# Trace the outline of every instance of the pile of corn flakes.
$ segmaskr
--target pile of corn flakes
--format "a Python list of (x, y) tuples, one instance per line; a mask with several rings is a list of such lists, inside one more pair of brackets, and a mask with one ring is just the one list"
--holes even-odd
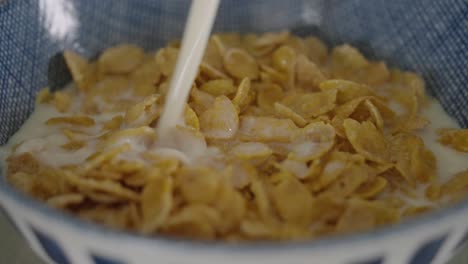
[[(254, 240), (296, 240), (373, 229), (382, 225), (398, 223), (402, 218), (415, 215), (437, 208), (443, 203), (459, 201), (468, 191), (468, 170), (461, 172), (445, 183), (439, 182), (434, 155), (416, 133), (430, 122), (419, 114), (427, 102), (423, 80), (414, 73), (388, 68), (384, 62), (370, 61), (352, 46), (342, 45), (329, 50), (323, 42), (315, 37), (300, 38), (287, 32), (259, 34), (218, 33), (211, 37), (185, 109), (184, 119), (174, 132), (181, 139), (168, 147), (159, 141), (155, 128), (161, 113), (179, 50), (179, 42), (175, 41), (154, 53), (130, 44), (119, 45), (105, 50), (96, 61), (90, 61), (71, 51), (65, 51), (64, 55), (76, 88), (54, 92), (44, 89), (37, 96), (38, 104), (49, 104), (61, 114), (46, 121), (47, 126), (59, 128), (67, 140), (60, 151), (75, 152), (88, 148), (93, 152), (81, 164), (49, 165), (28, 151), (8, 158), (8, 179), (14, 186), (54, 207), (62, 209), (81, 218), (116, 228), (130, 230), (150, 235), (164, 234), (194, 239), (235, 241)], [(468, 130), (440, 130), (440, 142), (459, 151), (468, 152)], [(422, 203), (411, 203), (410, 199), (426, 201)], [(109, 118), (95, 118), (104, 115)]]

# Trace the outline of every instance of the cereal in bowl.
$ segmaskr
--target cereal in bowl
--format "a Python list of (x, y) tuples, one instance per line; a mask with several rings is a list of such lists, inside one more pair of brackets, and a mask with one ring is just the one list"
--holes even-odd
[(131, 43), (106, 49), (96, 61), (91, 61), (70, 50), (63, 53), (75, 83), (60, 91), (50, 92), (46, 87), (38, 93), (36, 111), (8, 145), (7, 178), (13, 186), (33, 197), (83, 219), (103, 224), (113, 228), (129, 230), (149, 235), (164, 234), (196, 239), (233, 241), (310, 239), (328, 235), (362, 231), (397, 223), (402, 220), (462, 199), (467, 192), (468, 136), (466, 129), (439, 127), (438, 118), (448, 118), (438, 103), (426, 96), (423, 79), (414, 73), (390, 68), (383, 62), (368, 60), (354, 46), (342, 45), (329, 50), (323, 42), (314, 37), (299, 38), (287, 32), (259, 34), (220, 33), (211, 37), (182, 118), (173, 132), (174, 142), (161, 141), (155, 128), (161, 115), (179, 49), (176, 41), (155, 52), (146, 52)]

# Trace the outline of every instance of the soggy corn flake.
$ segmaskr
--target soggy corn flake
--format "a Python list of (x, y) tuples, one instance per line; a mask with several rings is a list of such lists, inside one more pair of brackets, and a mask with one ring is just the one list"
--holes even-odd
[(295, 159), (304, 160), (312, 160), (318, 158), (323, 155), (327, 152), (333, 147), (335, 139), (335, 129), (331, 125), (320, 122), (314, 122), (301, 129), (297, 131), (293, 137), (292, 144), (291, 157)]
[(289, 119), (281, 119), (269, 117), (242, 116), (240, 119), (239, 130), (239, 135), (241, 139), (251, 141), (271, 142), (272, 141), (285, 142), (289, 142), (293, 134), (296, 132), (297, 128), (295, 124)]
[[(75, 214), (83, 219), (122, 229), (132, 230), (151, 235), (164, 234), (199, 239), (220, 239), (228, 241), (257, 240), (296, 240), (376, 228), (382, 225), (397, 223), (401, 217), (413, 216), (465, 198), (468, 184), (466, 169), (445, 182), (438, 179), (435, 157), (414, 132), (425, 128), (429, 121), (419, 114), (426, 105), (424, 82), (417, 74), (389, 68), (384, 62), (367, 60), (358, 50), (348, 45), (332, 48), (330, 54), (324, 43), (315, 37), (300, 38), (285, 32), (258, 34), (219, 33), (211, 37), (195, 80), (182, 118), (167, 138), (159, 138), (156, 128), (180, 48), (180, 41), (174, 41), (158, 51), (146, 53), (142, 49), (131, 44), (124, 44), (105, 50), (95, 63), (71, 51), (64, 51), (65, 59), (77, 88), (55, 92), (44, 89), (37, 96), (37, 104), (49, 104), (57, 113), (45, 121), (46, 127), (58, 135), (52, 144), (41, 138), (18, 145), (8, 160), (8, 181), (22, 191), (51, 205)], [(439, 143), (466, 153), (466, 130), (441, 129)], [(46, 164), (48, 152), (85, 161), (62, 166)]]
[(200, 126), (201, 130), (207, 138), (220, 139), (228, 139), (233, 137), (237, 132), (239, 125), (239, 118), (237, 112), (237, 110), (231, 100), (225, 96), (221, 96), (216, 98), (211, 108), (208, 109), (200, 115)]

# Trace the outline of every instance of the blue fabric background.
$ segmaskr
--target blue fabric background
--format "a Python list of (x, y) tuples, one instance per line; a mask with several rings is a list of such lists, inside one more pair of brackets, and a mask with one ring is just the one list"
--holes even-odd
[[(444, 107), (465, 128), (468, 124), (468, 1), (464, 0), (372, 0), (222, 0), (214, 31), (265, 31), (289, 29), (298, 34), (317, 34), (326, 39), (330, 45), (347, 42), (357, 45), (368, 56), (388, 61), (392, 65), (414, 70), (423, 75), (431, 93), (441, 101)], [(186, 0), (98, 0), (0, 0), (0, 144), (4, 143), (18, 128), (34, 107), (34, 96), (37, 90), (47, 85), (47, 64), (52, 56), (65, 48), (71, 48), (91, 57), (106, 47), (120, 42), (131, 42), (154, 50), (168, 40), (180, 37), (190, 1)], [(60, 74), (52, 71), (49, 75)]]

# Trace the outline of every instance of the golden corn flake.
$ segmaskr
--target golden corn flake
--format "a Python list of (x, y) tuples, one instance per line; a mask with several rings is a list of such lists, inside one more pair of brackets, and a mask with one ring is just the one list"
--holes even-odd
[(307, 121), (301, 116), (288, 107), (280, 103), (276, 102), (277, 103), (274, 103), (275, 114), (279, 117), (286, 118), (290, 118), (294, 123), (300, 127), (304, 127), (307, 123)]
[(95, 123), (94, 119), (88, 116), (64, 116), (62, 117), (57, 117), (51, 118), (46, 121), (46, 124), (49, 125), (66, 124), (76, 126), (90, 127), (95, 125)]
[(239, 135), (241, 139), (251, 141), (270, 142), (268, 141), (288, 142), (297, 129), (296, 125), (289, 119), (281, 119), (269, 117), (241, 116), (240, 120), (239, 131)]
[(370, 96), (371, 92), (367, 86), (350, 81), (346, 80), (336, 79), (330, 79), (320, 83), (320, 89), (324, 91), (332, 89), (338, 89), (337, 98), (337, 103), (342, 104), (354, 99), (364, 96)]
[(103, 128), (106, 130), (115, 130), (120, 128), (123, 122), (123, 118), (124, 119), (122, 115), (117, 115), (103, 124)]
[(132, 203), (128, 204), (118, 205), (98, 205), (94, 207), (90, 208), (81, 209), (78, 213), (81, 218), (92, 221), (106, 225), (115, 228), (121, 229), (123, 228), (131, 230), (138, 230), (134, 227), (140, 223), (138, 216), (135, 216), (135, 205)]
[(309, 184), (310, 189), (315, 192), (323, 189), (328, 186), (336, 180), (343, 172), (347, 167), (349, 160), (349, 156), (347, 153), (339, 152), (333, 152), (328, 159), (323, 167), (319, 167), (321, 171), (320, 175)]
[(426, 149), (423, 140), (416, 136), (411, 134), (400, 133), (391, 138), (390, 148), (392, 160), (395, 164), (395, 167), (408, 182), (412, 184), (416, 182), (428, 182), (434, 179), (436, 175), (436, 161), (433, 153)]
[(84, 197), (85, 198), (82, 194), (78, 193), (70, 193), (68, 194), (64, 194), (56, 196), (53, 197), (47, 200), (46, 203), (51, 206), (57, 208), (65, 208), (71, 205), (79, 204), (84, 201)]
[(156, 65), (160, 71), (164, 76), (168, 76), (172, 75), (173, 70), (174, 71), (177, 60), (179, 50), (175, 48), (171, 47), (161, 49), (156, 53), (155, 58)]
[(252, 79), (256, 79), (258, 77), (259, 71), (257, 63), (254, 58), (245, 51), (237, 48), (232, 48), (225, 52), (223, 59), (223, 63), (224, 67), (229, 74), (234, 77), (238, 79), (248, 78)]
[(146, 185), (142, 192), (141, 197), (142, 224), (141, 231), (144, 233), (150, 233), (155, 231), (161, 227), (166, 221), (169, 216), (171, 210), (173, 205), (172, 190), (173, 192), (173, 183), (172, 178), (168, 177), (162, 177), (160, 178), (153, 179), (150, 183)]
[(139, 65), (142, 61), (144, 57), (144, 51), (140, 47), (130, 44), (125, 44), (113, 47), (106, 50), (99, 56), (98, 63), (99, 71), (105, 73), (120, 74), (124, 74), (129, 73)]
[(184, 207), (172, 216), (170, 216), (165, 225), (163, 232), (173, 235), (196, 239), (215, 239), (216, 231), (215, 227), (220, 224), (222, 218), (216, 210), (208, 206), (202, 205), (195, 204)]
[(246, 212), (246, 202), (242, 195), (229, 183), (225, 182), (220, 184), (219, 195), (216, 200), (214, 206), (223, 217), (223, 220), (220, 227), (220, 231), (225, 232), (239, 225), (244, 216)]
[(102, 78), (89, 93), (100, 97), (108, 102), (112, 102), (117, 95), (121, 95), (126, 92), (129, 88), (129, 79), (125, 76), (113, 75), (109, 75)]
[(349, 201), (349, 206), (340, 219), (337, 225), (337, 231), (341, 233), (345, 233), (357, 230), (361, 231), (368, 230), (381, 225), (394, 223), (399, 220), (399, 214), (397, 209), (389, 207), (384, 203), (377, 201), (373, 202), (354, 198)]
[(467, 193), (468, 187), (468, 170), (464, 170), (464, 171), (458, 173), (452, 176), (452, 178), (441, 186), (441, 194), (448, 199), (449, 202), (457, 202), (465, 198), (466, 198), (468, 191)]
[(137, 140), (143, 143), (152, 143), (156, 139), (156, 135), (155, 131), (151, 128), (146, 126), (142, 126), (140, 127), (123, 129), (107, 133), (101, 137), (100, 147), (106, 149), (111, 148), (129, 143), (132, 139)]
[(78, 176), (70, 172), (66, 172), (65, 177), (66, 181), (71, 185), (79, 189), (77, 190), (90, 191), (88, 190), (94, 191), (98, 191), (110, 194), (117, 197), (134, 201), (140, 200), (138, 194), (131, 190), (122, 186), (120, 183), (112, 181), (106, 180), (99, 181), (92, 179), (86, 179)]
[(301, 93), (293, 94), (284, 98), (282, 102), (284, 105), (288, 106), (294, 111), (305, 118), (317, 117), (328, 112), (334, 108), (337, 94), (337, 90), (333, 89), (321, 92), (309, 93)]
[(197, 130), (201, 129), (200, 128), (200, 125), (198, 117), (195, 111), (188, 105), (187, 105), (185, 109), (184, 116), (185, 124), (188, 126), (192, 127)]
[(290, 172), (295, 176), (300, 179), (305, 179), (309, 177), (310, 177), (313, 172), (307, 165), (307, 163), (303, 161), (300, 161), (292, 159), (286, 159), (278, 165), (280, 169)]
[(333, 49), (331, 55), (331, 63), (332, 73), (333, 77), (342, 78), (352, 78), (355, 73), (355, 71), (367, 67), (369, 62), (366, 59), (357, 49), (346, 44), (344, 45), (338, 46)]
[(225, 79), (229, 78), (224, 72), (205, 62), (202, 62), (200, 65), (200, 74), (207, 76), (210, 79)]
[(325, 63), (326, 60), (328, 56), (328, 49), (326, 45), (319, 39), (315, 37), (311, 36), (304, 38), (304, 40), (307, 50), (307, 54), (311, 61), (319, 65)]
[(259, 214), (261, 219), (264, 220), (271, 220), (271, 219), (273, 215), (273, 206), (269, 197), (265, 183), (261, 180), (257, 178), (253, 178), (251, 183), (250, 185), (250, 189), (253, 194), (254, 203)]
[(326, 80), (325, 76), (317, 66), (304, 55), (299, 55), (296, 62), (296, 76), (297, 82), (299, 86), (305, 89), (312, 90), (318, 87), (322, 82)]
[(156, 88), (161, 78), (161, 73), (159, 69), (156, 64), (155, 60), (152, 59), (145, 62), (139, 66), (131, 73), (130, 78), (132, 82), (134, 92), (138, 96), (147, 96), (152, 94), (156, 92)]
[(357, 196), (366, 199), (372, 198), (384, 190), (388, 183), (388, 182), (384, 177), (378, 176), (373, 179), (365, 183), (359, 187), (356, 191)]
[(82, 141), (71, 141), (67, 143), (66, 143), (60, 146), (63, 148), (67, 150), (74, 151), (78, 150), (86, 146), (86, 142)]
[(346, 167), (336, 181), (333, 182), (330, 186), (324, 193), (329, 193), (338, 196), (348, 197), (352, 195), (356, 190), (370, 178), (375, 176), (365, 165), (361, 164), (357, 164), (349, 163)]
[(64, 92), (58, 91), (54, 93), (53, 103), (58, 111), (63, 113), (64, 112), (68, 111), (68, 110), (70, 107), (71, 103), (71, 99), (70, 95)]
[(260, 68), (261, 70), (260, 75), (261, 83), (257, 83), (257, 85), (267, 85), (273, 83), (281, 85), (286, 87), (291, 85), (291, 83), (288, 84), (288, 81), (292, 82), (294, 80), (288, 80), (292, 77), (293, 77), (292, 73), (293, 73), (292, 69), (288, 72), (282, 72), (274, 68), (269, 66), (266, 64), (260, 64)]
[(37, 104), (48, 103), (54, 98), (54, 96), (50, 91), (48, 87), (45, 87), (40, 90), (39, 91), (36, 95), (36, 102)]
[(222, 56), (225, 52), (226, 50), (226, 46), (225, 44), (218, 35), (213, 35), (209, 40), (202, 60), (203, 62), (212, 66), (217, 69), (221, 69), (222, 67)]
[(230, 150), (231, 154), (238, 158), (242, 159), (251, 160), (259, 160), (257, 159), (263, 160), (270, 156), (273, 152), (269, 146), (263, 143), (259, 142), (242, 142), (238, 144), (237, 144)]
[(320, 122), (314, 122), (316, 123), (311, 123), (305, 127), (297, 131), (293, 137), (292, 144), (291, 149), (292, 147), (291, 155), (292, 158), (302, 160), (312, 160), (317, 158), (323, 155), (327, 152), (333, 147), (335, 139), (335, 129), (331, 125)]
[(257, 177), (257, 171), (255, 167), (251, 164), (249, 162), (245, 162), (241, 161), (242, 162), (234, 163), (231, 177), (231, 182), (232, 184), (235, 188), (240, 189), (247, 187), (251, 182), (253, 178)]
[[(182, 195), (187, 202), (192, 203), (209, 203), (213, 201), (217, 197), (219, 186), (221, 181), (220, 176), (217, 172), (212, 170), (208, 168), (201, 167), (199, 168), (185, 168), (180, 171), (177, 176), (178, 182), (179, 187)], [(199, 190), (203, 190), (202, 192)]]
[(214, 96), (229, 95), (235, 92), (236, 90), (232, 80), (230, 79), (217, 79), (215, 80), (207, 81), (200, 86), (200, 90), (201, 90), (210, 94)]
[(88, 88), (88, 84), (91, 74), (90, 70), (95, 70), (91, 68), (87, 60), (78, 54), (72, 51), (66, 50), (63, 54), (65, 61), (74, 81), (81, 90), (85, 90)]
[(272, 200), (275, 207), (277, 211), (281, 218), (289, 222), (300, 224), (308, 224), (310, 217), (310, 206), (312, 202), (313, 197), (312, 196), (304, 185), (300, 183), (295, 177), (290, 177), (285, 179), (272, 188)]
[(439, 137), (438, 140), (441, 143), (447, 146), (449, 146), (455, 149), (456, 150), (463, 152), (468, 152), (468, 129), (440, 129), (438, 132)]
[(239, 118), (237, 112), (237, 110), (231, 100), (225, 96), (220, 96), (215, 99), (213, 106), (200, 115), (200, 127), (204, 134), (207, 138), (220, 139), (228, 139), (233, 137), (236, 133), (238, 129), (239, 125)]
[(249, 100), (249, 95), (251, 87), (251, 82), (249, 78), (244, 78), (239, 85), (239, 86), (236, 92), (235, 96), (232, 101), (239, 109), (248, 104)]
[(368, 121), (361, 123), (355, 120), (351, 119), (346, 119), (343, 123), (346, 135), (355, 150), (369, 160), (374, 161), (380, 163), (384, 163), (388, 162), (388, 149), (387, 144), (383, 135), (375, 126), (374, 124)]
[(268, 84), (258, 87), (257, 103), (259, 107), (265, 111), (270, 112), (275, 112), (275, 103), (277, 103), (283, 98), (284, 94), (282, 89), (279, 85), (275, 84), (271, 83), (273, 84)]
[(287, 41), (287, 40), (290, 36), (290, 33), (286, 31), (282, 31), (284, 32), (272, 33), (266, 33), (260, 36), (253, 41), (253, 47), (257, 50), (265, 52), (271, 51), (274, 47), (283, 43)]
[(281, 71), (286, 72), (290, 71), (294, 65), (295, 64), (296, 56), (295, 52), (291, 47), (287, 46), (282, 46), (274, 51), (272, 55), (272, 63), (275, 68)]
[(127, 125), (133, 124), (138, 125), (148, 125), (154, 120), (159, 117), (160, 112), (158, 108), (157, 102), (161, 96), (157, 94), (152, 95), (145, 98), (145, 99), (129, 108), (125, 113), (124, 120)]
[(192, 88), (190, 95), (191, 97), (191, 106), (198, 115), (199, 115), (212, 106), (215, 100), (215, 97), (208, 93), (201, 91), (200, 90), (196, 88)]

